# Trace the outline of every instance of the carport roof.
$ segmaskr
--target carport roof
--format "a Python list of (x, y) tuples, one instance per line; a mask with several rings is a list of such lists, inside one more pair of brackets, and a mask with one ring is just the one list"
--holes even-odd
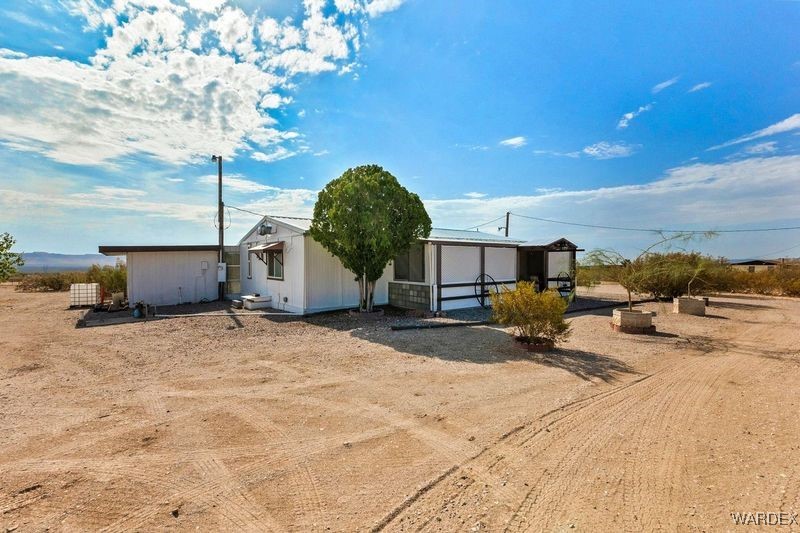
[(500, 235), (471, 230), (463, 230), (440, 228), (432, 228), (430, 234), (427, 238), (421, 240), (438, 243), (444, 243), (448, 242), (503, 245), (512, 247), (520, 244), (524, 241), (513, 239)]
[(99, 246), (98, 250), (100, 254), (108, 256), (124, 255), (133, 252), (176, 252), (199, 251), (219, 251), (219, 245), (119, 245), (117, 246)]

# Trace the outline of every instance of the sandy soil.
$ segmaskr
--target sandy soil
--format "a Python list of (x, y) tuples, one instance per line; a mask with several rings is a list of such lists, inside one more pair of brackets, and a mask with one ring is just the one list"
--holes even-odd
[(573, 316), (573, 340), (549, 355), (531, 355), (514, 346), (504, 330), (488, 327), (392, 332), (386, 322), (362, 325), (336, 315), (303, 321), (253, 317), (183, 318), (97, 328), (74, 329), (79, 312), (67, 310), (65, 294), (20, 294), (0, 286), (0, 531), (81, 530), (398, 530), (584, 530), (589, 531), (746, 530), (733, 524), (731, 512), (800, 512), (800, 333), (800, 300), (715, 297), (707, 318), (672, 315), (667, 304), (646, 304), (657, 312), (657, 336), (630, 336), (611, 332), (607, 310)]

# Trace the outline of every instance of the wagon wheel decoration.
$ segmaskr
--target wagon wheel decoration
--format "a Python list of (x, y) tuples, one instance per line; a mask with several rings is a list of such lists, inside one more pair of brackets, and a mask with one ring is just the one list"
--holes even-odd
[(568, 297), (572, 290), (572, 278), (569, 273), (563, 271), (558, 274), (556, 278), (557, 290), (562, 297)]
[[(481, 307), (486, 308), (490, 306), (490, 299), (487, 294), (500, 292), (499, 286), (495, 279), (490, 274), (482, 274), (477, 276), (474, 286), (474, 290), (476, 298), (481, 306)], [(482, 287), (484, 290), (482, 293)]]

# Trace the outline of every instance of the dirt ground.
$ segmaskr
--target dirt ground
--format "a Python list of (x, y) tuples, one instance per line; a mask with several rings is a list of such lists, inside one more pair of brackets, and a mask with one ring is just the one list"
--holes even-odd
[(732, 512), (800, 512), (800, 300), (756, 297), (713, 297), (708, 318), (673, 315), (668, 304), (646, 304), (656, 312), (657, 336), (633, 336), (611, 332), (608, 309), (571, 316), (573, 339), (552, 354), (532, 355), (514, 346), (504, 329), (484, 327), (392, 332), (385, 321), (365, 325), (337, 315), (292, 321), (270, 317), (189, 317), (76, 330), (79, 311), (68, 311), (66, 294), (21, 294), (0, 286), (0, 531), (85, 530), (334, 530), (555, 531), (748, 530), (733, 523)]

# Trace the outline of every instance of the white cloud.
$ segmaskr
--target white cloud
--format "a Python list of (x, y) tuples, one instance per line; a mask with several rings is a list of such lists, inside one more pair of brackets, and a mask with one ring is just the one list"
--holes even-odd
[(588, 156), (602, 160), (616, 158), (627, 157), (633, 155), (640, 146), (627, 144), (623, 142), (612, 142), (602, 141), (583, 148), (582, 152)]
[(485, 145), (467, 144), (455, 144), (454, 146), (458, 148), (464, 148), (470, 151), (487, 151), (491, 148)]
[[(267, 191), (274, 188), (245, 178), (240, 174), (223, 174), (223, 186), (225, 190), (240, 193), (254, 193)], [(211, 175), (205, 175), (198, 178), (198, 183), (217, 186), (218, 182), (218, 177), (215, 173)]]
[(567, 157), (571, 158), (576, 159), (581, 157), (582, 153), (581, 151), (575, 151), (565, 152), (553, 150), (536, 149), (532, 152), (537, 155), (543, 155), (561, 157)]
[(521, 148), (527, 144), (527, 139), (523, 136), (518, 136), (510, 138), (500, 141), (500, 145), (513, 148)]
[[(501, 197), (434, 199), (425, 200), (426, 208), (438, 227), (462, 227), (494, 218), (507, 211), (551, 219), (585, 223), (633, 227), (719, 229), (731, 227), (786, 225), (784, 220), (800, 203), (800, 156), (772, 156), (715, 164), (694, 163), (670, 169), (657, 179), (644, 183), (580, 190), (546, 190)], [(547, 243), (562, 235), (588, 249), (599, 247), (613, 246), (625, 251), (635, 250), (652, 241), (650, 234), (633, 234), (573, 227), (526, 220), (511, 216), (511, 236)], [(723, 236), (707, 243), (715, 253), (736, 257), (748, 254), (738, 236), (727, 241)], [(780, 242), (771, 244), (764, 242), (763, 247), (780, 247)], [(775, 233), (775, 239), (786, 237)], [(764, 234), (761, 241), (770, 235)]]
[(405, 0), (372, 0), (367, 2), (364, 9), (370, 17), (376, 17), (388, 12), (396, 10), (403, 4)]
[(773, 153), (777, 151), (777, 141), (768, 141), (748, 146), (744, 149), (747, 154), (768, 154)]
[(469, 198), (476, 199), (482, 198), (487, 196), (487, 194), (486, 193), (476, 192), (466, 192), (468, 193), (464, 193), (464, 196)]
[(225, 4), (226, 0), (186, 0), (188, 5), (193, 9), (206, 12), (213, 12), (220, 8), (221, 6)]
[(167, 182), (179, 183), (184, 182), (184, 179), (182, 178), (165, 178)]
[[(104, 211), (103, 219), (107, 222), (109, 218), (133, 213), (150, 218), (161, 218), (188, 223), (195, 227), (211, 229), (210, 223), (217, 207), (206, 202), (186, 200), (183, 196), (175, 196), (181, 201), (171, 201), (161, 196), (152, 199), (148, 192), (121, 188), (97, 186), (89, 192), (80, 193), (46, 192), (4, 189), (0, 189), (0, 221), (10, 214), (13, 218), (23, 205), (25, 210), (34, 209), (63, 217), (68, 211), (79, 210), (84, 214)], [(259, 184), (258, 191), (244, 191), (259, 194), (259, 198), (239, 206), (256, 212), (303, 216), (310, 214), (318, 193), (308, 189), (287, 189)], [(248, 224), (241, 224), (229, 231), (245, 231)], [(198, 180), (203, 183), (210, 181), (206, 176)], [(244, 178), (237, 178), (238, 183), (250, 181)], [(228, 180), (224, 178), (226, 188), (230, 187)], [(211, 176), (215, 185), (217, 176)]]
[(256, 151), (251, 155), (252, 159), (263, 162), (273, 162), (289, 158), (297, 155), (297, 152), (293, 152), (282, 146), (277, 146), (275, 149), (268, 153)]
[(712, 86), (712, 82), (702, 82), (697, 84), (690, 88), (687, 92), (690, 93), (697, 92), (708, 88)]
[(16, 59), (28, 57), (27, 54), (5, 48), (0, 48), (0, 57)]
[(664, 81), (657, 84), (652, 87), (651, 91), (654, 95), (673, 85), (679, 80), (679, 76)]
[(619, 120), (617, 124), (617, 129), (624, 129), (628, 127), (630, 122), (631, 121), (643, 113), (649, 111), (653, 108), (654, 103), (648, 103), (647, 105), (641, 106), (636, 110), (631, 112), (625, 113)]
[(94, 0), (62, 0), (71, 14), (82, 17), (88, 30), (105, 32), (107, 39), (86, 63), (48, 56), (25, 57), (23, 53), (5, 49), (0, 54), (0, 103), (14, 103), (0, 106), (0, 141), (15, 149), (36, 152), (61, 163), (114, 166), (123, 158), (144, 155), (175, 164), (204, 160), (212, 152), (231, 160), (239, 154), (255, 151), (253, 157), (266, 163), (291, 156), (297, 151), (278, 147), (290, 137), (275, 119), (292, 99), (286, 94), (296, 87), (293, 76), (356, 67), (354, 60), (366, 27), (365, 9), (372, 17), (400, 6), (398, 2), (339, 2), (340, 12), (327, 13), (324, 2), (307, 1), (301, 16), (279, 22), (256, 11), (249, 14), (237, 7), (224, 6), (223, 0), (187, 0), (186, 4), (169, 0), (148, 0), (101, 2)]
[(800, 130), (800, 113), (797, 113), (779, 122), (736, 139), (712, 147), (707, 150), (714, 150), (735, 145), (778, 134), (796, 130)]

